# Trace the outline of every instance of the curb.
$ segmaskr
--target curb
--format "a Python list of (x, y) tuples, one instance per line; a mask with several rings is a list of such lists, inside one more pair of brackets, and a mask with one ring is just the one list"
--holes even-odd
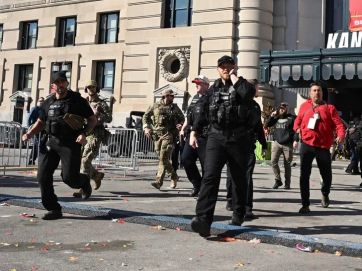
[[(280, 245), (293, 248), (300, 242), (305, 246), (309, 246), (313, 249), (322, 252), (335, 254), (338, 250), (342, 255), (355, 257), (362, 257), (362, 243), (358, 243), (324, 238), (319, 238), (275, 231), (261, 230), (257, 228), (234, 226), (216, 222), (211, 225), (211, 232), (214, 234), (219, 234), (245, 240), (251, 240), (255, 238), (259, 239), (263, 243)], [(152, 215), (145, 213), (98, 207), (81, 204), (60, 202), (63, 212), (78, 215), (94, 217), (102, 217), (107, 219), (114, 218), (123, 218), (125, 222), (147, 225), (155, 226), (159, 225), (166, 228), (181, 230), (192, 232), (190, 224), (192, 219), (177, 217)], [(7, 197), (0, 197), (0, 202), (6, 202), (12, 205), (21, 206), (31, 208), (44, 209), (39, 198), (27, 198), (11, 196)]]
[[(263, 167), (271, 167), (271, 163), (269, 159), (268, 161), (262, 160), (257, 160), (256, 163), (257, 164)], [(349, 164), (344, 165), (340, 164), (336, 164), (332, 162), (332, 169), (338, 169), (345, 170), (348, 165)], [(300, 167), (300, 162), (298, 159), (297, 161), (293, 161), (292, 165), (293, 164), (295, 163), (297, 165), (293, 165), (292, 168)], [(318, 168), (317, 164), (313, 163), (312, 164), (312, 168)], [(281, 163), (280, 166), (283, 166)]]

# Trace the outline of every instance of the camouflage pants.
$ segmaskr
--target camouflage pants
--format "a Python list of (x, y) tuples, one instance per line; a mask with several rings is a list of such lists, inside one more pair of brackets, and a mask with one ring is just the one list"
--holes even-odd
[(88, 136), (86, 145), (83, 146), (82, 150), (81, 171), (82, 172), (90, 177), (90, 179), (93, 179), (100, 173), (93, 167), (92, 162), (96, 157), (98, 154), (101, 142), (102, 141), (98, 138), (93, 136)]
[(173, 138), (172, 134), (167, 134), (157, 138), (159, 139), (155, 141), (155, 150), (159, 158), (158, 173), (157, 171), (156, 181), (162, 184), (163, 183), (166, 172), (167, 171), (170, 175), (172, 180), (176, 180), (179, 178), (174, 170), (170, 161), (170, 157), (173, 147)]

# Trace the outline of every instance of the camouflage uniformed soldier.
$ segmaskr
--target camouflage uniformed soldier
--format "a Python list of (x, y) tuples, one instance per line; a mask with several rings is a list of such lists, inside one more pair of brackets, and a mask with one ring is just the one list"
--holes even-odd
[[(104, 177), (104, 173), (96, 170), (92, 165), (92, 161), (98, 154), (101, 143), (107, 144), (108, 137), (109, 133), (104, 127), (104, 123), (110, 123), (112, 120), (112, 115), (109, 107), (105, 101), (100, 98), (98, 94), (100, 90), (97, 85), (97, 81), (91, 80), (85, 85), (85, 91), (88, 95), (87, 100), (92, 108), (94, 113), (97, 118), (97, 125), (94, 129), (91, 134), (87, 135), (87, 143), (83, 146), (82, 155), (81, 167), (81, 171), (89, 176), (91, 180), (95, 181), (94, 189), (98, 190), (101, 185), (101, 182)], [(73, 194), (76, 198), (77, 197), (81, 196), (81, 190)]]
[(162, 93), (162, 99), (158, 102), (157, 102), (146, 111), (143, 117), (143, 124), (144, 132), (147, 137), (152, 137), (155, 143), (155, 150), (159, 157), (159, 165), (156, 180), (150, 184), (158, 190), (162, 186), (166, 171), (171, 175), (171, 181), (170, 188), (176, 188), (178, 179), (178, 177), (172, 166), (170, 159), (170, 155), (172, 151), (174, 141), (176, 140), (179, 134), (179, 131), (185, 119), (181, 110), (177, 105), (172, 102), (175, 94), (172, 90), (167, 90)]

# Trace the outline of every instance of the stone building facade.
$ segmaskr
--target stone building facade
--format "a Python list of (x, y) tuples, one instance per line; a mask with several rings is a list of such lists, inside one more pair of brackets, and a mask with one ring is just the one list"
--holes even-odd
[[(192, 79), (199, 74), (205, 74), (212, 81), (217, 78), (216, 60), (223, 55), (232, 55), (237, 61), (240, 75), (248, 79), (259, 78), (259, 53), (264, 50), (289, 50), (305, 48), (318, 48), (324, 46), (326, 33), (324, 27), (326, 0), (225, 0), (215, 1), (193, 0), (0, 0), (0, 120), (12, 120), (24, 123), (30, 108), (34, 106), (39, 96), (48, 96), (51, 73), (58, 70), (66, 70), (69, 78), (71, 89), (83, 93), (85, 81), (95, 78), (101, 85), (101, 95), (107, 99), (112, 106), (114, 126), (123, 125), (129, 112), (133, 110), (144, 111), (154, 100), (159, 98), (163, 89), (172, 87), (177, 93), (176, 102), (185, 108), (187, 93), (194, 94), (194, 87), (191, 83)], [(274, 88), (266, 82), (261, 85), (258, 101), (263, 105), (290, 99), (295, 107), (303, 100), (298, 94), (292, 94)]]

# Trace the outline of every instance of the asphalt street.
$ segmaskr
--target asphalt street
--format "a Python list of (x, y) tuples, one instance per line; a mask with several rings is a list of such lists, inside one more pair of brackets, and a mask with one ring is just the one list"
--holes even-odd
[[(106, 176), (99, 191), (95, 191), (90, 199), (85, 201), (71, 197), (74, 191), (61, 182), (58, 171), (55, 175), (55, 189), (63, 208), (66, 218), (56, 221), (46, 222), (36, 218), (31, 222), (25, 223), (29, 218), (19, 217), (21, 213), (35, 214), (39, 218), (43, 212), (39, 199), (39, 190), (35, 177), (37, 171), (10, 171), (0, 178), (0, 204), (1, 242), (12, 244), (19, 242), (29, 243), (35, 235), (40, 247), (50, 240), (70, 245), (60, 252), (56, 249), (50, 258), (38, 251), (18, 250), (9, 251), (0, 245), (0, 270), (11, 270), (11, 264), (20, 266), (15, 270), (29, 270), (29, 262), (37, 260), (40, 264), (36, 268), (43, 268), (48, 260), (59, 269), (34, 269), (38, 270), (72, 270), (68, 266), (83, 270), (120, 270), (120, 265), (129, 270), (171, 270), (232, 270), (240, 262), (244, 270), (267, 270), (273, 264), (282, 270), (306, 270), (316, 266), (305, 264), (311, 260), (321, 263), (321, 270), (335, 270), (336, 265), (341, 270), (361, 270), (362, 244), (362, 212), (360, 176), (345, 175), (344, 170), (346, 162), (339, 161), (333, 164), (333, 183), (330, 208), (325, 209), (320, 206), (320, 179), (317, 168), (313, 168), (311, 180), (311, 213), (306, 216), (299, 215), (300, 199), (298, 184), (299, 166), (293, 167), (292, 190), (271, 189), (274, 182), (272, 171), (269, 166), (257, 165), (254, 176), (254, 209), (257, 219), (245, 222), (241, 228), (227, 225), (231, 213), (225, 210), (225, 179), (223, 174), (218, 201), (215, 212), (215, 222), (212, 226), (212, 237), (207, 241), (191, 231), (189, 222), (194, 214), (196, 199), (188, 196), (191, 186), (182, 169), (178, 171), (181, 178), (177, 189), (169, 189), (167, 181), (159, 192), (150, 185), (156, 173), (156, 164), (141, 165), (140, 171), (105, 170)], [(78, 254), (76, 263), (70, 260), (61, 253), (85, 245), (92, 240), (98, 242), (115, 241), (109, 246), (118, 248), (102, 251), (101, 261), (87, 252)], [(123, 241), (138, 241), (137, 249), (118, 251)], [(202, 259), (195, 263), (196, 256), (189, 256), (189, 252), (197, 255), (198, 247), (204, 251)], [(296, 249), (296, 245), (303, 245), (315, 253), (306, 253)], [(241, 245), (240, 250), (228, 250), (228, 248)], [(343, 264), (346, 258), (351, 259), (350, 266)], [(260, 240), (261, 244), (248, 243), (251, 240)], [(227, 235), (230, 242), (219, 241)], [(182, 243), (177, 238), (181, 235), (185, 235)], [(121, 219), (120, 223), (112, 222), (112, 219)], [(157, 239), (154, 235), (168, 235)], [(18, 234), (9, 234), (11, 228)], [(111, 258), (121, 253), (122, 257)], [(142, 264), (138, 266), (137, 256)], [(15, 252), (22, 257), (14, 257)], [(188, 255), (185, 259), (179, 255)], [(43, 233), (56, 232), (52, 235)], [(95, 219), (96, 215), (103, 219)], [(270, 248), (260, 249), (265, 246)]]
[(188, 231), (168, 229), (158, 225), (152, 226), (130, 223), (121, 220), (99, 219), (68, 214), (63, 219), (56, 221), (44, 221), (40, 219), (43, 211), (36, 209), (13, 206), (1, 206), (0, 223), (0, 271), (14, 270), (19, 271), (52, 271), (105, 270), (109, 271), (130, 270), (279, 270), (346, 270), (361, 271), (362, 262), (361, 258), (342, 256), (317, 252), (311, 253), (299, 251), (295, 248), (259, 243), (257, 239), (251, 241), (247, 241), (229, 237), (216, 237), (206, 240)]

